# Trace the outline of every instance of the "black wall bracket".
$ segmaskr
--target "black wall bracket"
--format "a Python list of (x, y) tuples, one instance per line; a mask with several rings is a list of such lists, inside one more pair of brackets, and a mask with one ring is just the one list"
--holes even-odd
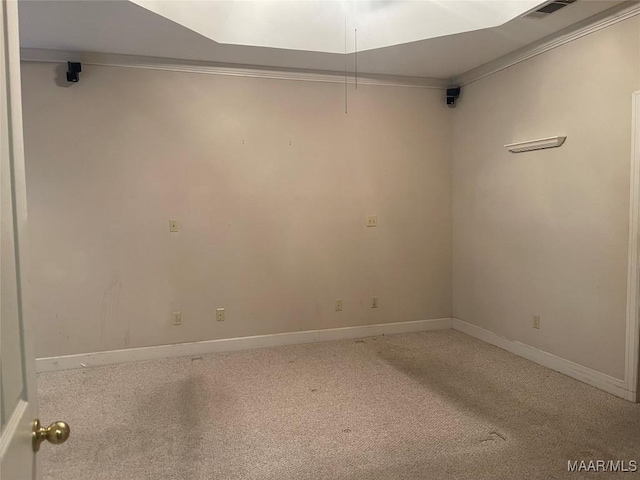
[(68, 82), (72, 82), (76, 83), (79, 82), (79, 74), (82, 70), (81, 63), (79, 62), (67, 62), (68, 65), (68, 69), (66, 73), (66, 77)]
[(453, 88), (448, 88), (446, 91), (446, 104), (451, 108), (455, 107), (455, 102), (458, 97), (459, 97), (460, 93), (460, 87), (455, 87)]

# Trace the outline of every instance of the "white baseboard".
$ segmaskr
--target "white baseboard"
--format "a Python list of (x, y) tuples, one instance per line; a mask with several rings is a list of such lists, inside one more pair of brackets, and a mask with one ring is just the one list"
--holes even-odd
[(36, 360), (36, 372), (55, 371), (100, 366), (181, 356), (187, 356), (318, 342), (433, 330), (455, 329), (480, 340), (498, 347), (546, 367), (630, 401), (636, 401), (636, 393), (627, 389), (624, 380), (618, 379), (528, 345), (498, 335), (490, 331), (458, 319), (443, 318), (437, 319), (326, 329), (214, 340), (176, 344), (134, 348), (52, 357), (40, 358)]
[(170, 357), (199, 355), (213, 353), (243, 350), (355, 338), (432, 330), (452, 329), (452, 318), (435, 319), (359, 326), (274, 334), (167, 345), (133, 348), (100, 352), (52, 357), (40, 358), (36, 360), (36, 372), (43, 372), (82, 368), (165, 358)]
[(485, 329), (455, 318), (452, 321), (454, 329), (534, 362), (585, 383), (627, 400), (631, 400), (632, 393), (627, 390), (624, 380), (618, 379), (536, 348), (504, 337)]

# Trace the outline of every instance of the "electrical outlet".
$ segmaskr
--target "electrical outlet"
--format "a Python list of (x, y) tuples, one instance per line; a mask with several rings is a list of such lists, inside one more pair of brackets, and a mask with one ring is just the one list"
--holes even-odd
[(173, 233), (176, 232), (178, 232), (178, 225), (177, 220), (169, 220), (169, 231)]
[(335, 309), (337, 311), (342, 311), (343, 309), (342, 301), (343, 300), (340, 299), (336, 300)]
[(533, 315), (533, 320), (532, 325), (534, 329), (540, 329), (540, 317), (539, 315), (535, 315), (534, 317)]
[(369, 227), (376, 227), (377, 225), (377, 215), (367, 215), (366, 218), (366, 226)]
[(216, 311), (216, 319), (218, 322), (225, 321), (225, 309), (223, 308), (217, 308)]
[(371, 308), (378, 308), (378, 297), (374, 296), (373, 298), (372, 296)]
[(173, 325), (181, 325), (181, 312), (173, 312)]

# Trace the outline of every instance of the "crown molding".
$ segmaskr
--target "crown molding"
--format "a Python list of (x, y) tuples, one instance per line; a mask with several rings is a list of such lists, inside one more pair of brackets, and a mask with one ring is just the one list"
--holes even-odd
[(627, 1), (618, 6), (595, 15), (583, 21), (566, 28), (506, 55), (479, 66), (451, 79), (451, 85), (464, 86), (501, 71), (531, 58), (618, 23), (640, 14), (640, 1)]
[[(68, 61), (77, 61), (89, 65), (157, 70), (241, 77), (331, 83), (345, 83), (345, 77), (348, 84), (355, 84), (356, 79), (352, 72), (345, 76), (345, 72), (291, 69), (187, 60), (104, 53), (22, 48), (21, 53), (21, 62), (32, 62), (61, 63)], [(359, 74), (356, 82), (360, 85), (366, 85), (438, 89), (444, 89), (451, 84), (448, 79), (437, 79), (417, 77), (369, 74)]]

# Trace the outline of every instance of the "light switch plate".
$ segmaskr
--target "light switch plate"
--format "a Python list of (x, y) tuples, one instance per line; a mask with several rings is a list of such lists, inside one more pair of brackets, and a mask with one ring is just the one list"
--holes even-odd
[(377, 215), (367, 215), (366, 218), (366, 226), (369, 227), (376, 227), (377, 225)]
[(172, 232), (178, 232), (178, 225), (177, 220), (169, 220), (169, 231)]

